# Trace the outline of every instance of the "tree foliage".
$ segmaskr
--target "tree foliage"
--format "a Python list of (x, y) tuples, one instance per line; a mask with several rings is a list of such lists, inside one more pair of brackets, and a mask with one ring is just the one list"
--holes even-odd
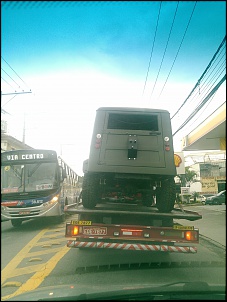
[(196, 178), (197, 174), (196, 171), (192, 170), (190, 167), (186, 167), (185, 170), (185, 174), (183, 175), (176, 175), (180, 178), (181, 184), (184, 184), (184, 182), (189, 183), (189, 184), (197, 181)]

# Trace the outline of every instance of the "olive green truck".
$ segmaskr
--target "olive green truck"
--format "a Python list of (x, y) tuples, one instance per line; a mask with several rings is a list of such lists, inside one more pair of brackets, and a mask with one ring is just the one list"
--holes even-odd
[(90, 148), (89, 158), (83, 162), (83, 171), (84, 175), (82, 189), (82, 203), (85, 209), (94, 209), (97, 204), (109, 202), (114, 203), (121, 203), (138, 204), (149, 207), (152, 206), (156, 207), (160, 212), (167, 213), (173, 210), (176, 198), (176, 191), (174, 178), (176, 175), (176, 167), (174, 161), (174, 151), (170, 115), (168, 110), (143, 108), (113, 107), (102, 107), (97, 109), (96, 114)]

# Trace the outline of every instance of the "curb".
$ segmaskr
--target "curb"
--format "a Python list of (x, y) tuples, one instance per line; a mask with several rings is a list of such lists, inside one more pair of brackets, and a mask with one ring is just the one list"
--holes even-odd
[(201, 205), (205, 205), (204, 204), (200, 202), (198, 203), (191, 203), (185, 204), (187, 203), (181, 204), (180, 205), (184, 207), (185, 205), (186, 207), (189, 206)]

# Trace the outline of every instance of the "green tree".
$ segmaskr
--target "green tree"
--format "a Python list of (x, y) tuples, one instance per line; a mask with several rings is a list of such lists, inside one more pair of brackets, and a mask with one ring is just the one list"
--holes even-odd
[[(185, 170), (185, 174), (177, 175), (179, 177), (181, 184), (182, 187), (185, 187), (188, 183), (189, 185), (189, 187), (191, 183), (198, 182), (197, 178), (196, 180), (197, 174), (197, 172), (193, 170), (189, 167), (186, 167)], [(187, 196), (185, 195), (186, 198), (188, 203), (189, 203), (189, 199), (191, 195), (187, 195)], [(197, 196), (196, 196), (193, 195), (194, 199), (195, 201)]]
[(192, 197), (194, 198), (194, 202), (198, 201), (197, 200), (197, 197), (199, 197), (199, 193), (195, 191), (193, 192), (192, 193)]
[(177, 175), (180, 179), (181, 183), (182, 186), (186, 186), (187, 183), (191, 184), (192, 183), (198, 181), (195, 177), (197, 176), (197, 175), (196, 171), (195, 171), (191, 169), (189, 168), (191, 167), (186, 167), (185, 170), (185, 174)]

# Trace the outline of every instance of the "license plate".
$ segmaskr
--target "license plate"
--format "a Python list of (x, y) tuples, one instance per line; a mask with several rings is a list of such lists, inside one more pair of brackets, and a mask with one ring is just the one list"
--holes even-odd
[(77, 221), (71, 221), (71, 224), (76, 225), (91, 225), (91, 221), (85, 221), (79, 220), (81, 221), (75, 220)]
[(20, 210), (19, 215), (29, 215), (30, 213), (30, 211), (21, 211)]
[(107, 233), (107, 228), (105, 227), (83, 227), (83, 234), (86, 235), (106, 235)]
[(173, 229), (184, 230), (194, 230), (194, 227), (192, 226), (187, 226), (175, 225), (174, 224)]

